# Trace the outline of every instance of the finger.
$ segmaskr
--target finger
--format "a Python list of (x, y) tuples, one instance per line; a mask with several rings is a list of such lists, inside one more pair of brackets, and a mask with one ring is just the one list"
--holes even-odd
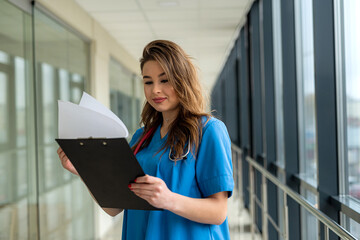
[(150, 178), (150, 176), (148, 175), (144, 175), (146, 176), (142, 176), (135, 179), (134, 182), (139, 183), (148, 183)]
[(66, 156), (65, 152), (61, 152), (59, 156), (61, 158), (63, 158), (68, 159), (67, 154)]
[(138, 189), (132, 189), (131, 191), (135, 193), (136, 194), (141, 194), (141, 195), (150, 197), (154, 195), (154, 194), (151, 190), (141, 189), (142, 190)]
[(144, 175), (146, 176), (139, 177), (135, 179), (135, 182), (138, 183), (156, 183), (158, 180), (158, 178), (150, 176), (151, 175)]
[(64, 154), (66, 153), (61, 153), (59, 157), (60, 157), (61, 160), (63, 160), (67, 158), (68, 157)]
[(69, 162), (69, 158), (65, 155), (64, 155), (60, 158), (63, 163), (67, 162), (68, 160)]
[(63, 151), (62, 148), (59, 147), (57, 150), (58, 155), (59, 154)]
[(68, 158), (67, 157), (63, 157), (62, 159), (61, 157), (61, 160), (65, 165), (66, 161), (68, 161)]
[(153, 187), (155, 187), (154, 184), (150, 184), (146, 183), (142, 184), (136, 183), (131, 183), (133, 184), (129, 184), (130, 189), (134, 189), (145, 190), (154, 191), (155, 188)]

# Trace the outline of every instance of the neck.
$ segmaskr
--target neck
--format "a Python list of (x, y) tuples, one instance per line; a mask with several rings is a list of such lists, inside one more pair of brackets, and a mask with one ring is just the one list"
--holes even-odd
[(163, 118), (162, 127), (166, 129), (168, 128), (171, 123), (175, 120), (178, 114), (178, 111), (175, 111), (170, 113), (168, 112), (163, 112), (162, 114)]

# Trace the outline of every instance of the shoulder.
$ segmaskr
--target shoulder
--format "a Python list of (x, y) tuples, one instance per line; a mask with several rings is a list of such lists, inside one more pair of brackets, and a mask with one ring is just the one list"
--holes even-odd
[(205, 132), (220, 131), (224, 131), (224, 129), (227, 133), (227, 130), (225, 124), (220, 120), (212, 116), (210, 117), (204, 117), (202, 118), (203, 130), (202, 129), (203, 135)]
[(133, 139), (137, 139), (136, 140), (142, 135), (144, 131), (144, 127), (140, 127), (142, 128), (137, 129), (133, 136)]
[(142, 128), (137, 129), (134, 134), (133, 136), (135, 137), (136, 136), (141, 135), (144, 131), (144, 127), (140, 127)]
[(135, 133), (134, 133), (130, 142), (129, 145), (132, 146), (136, 143), (144, 131), (144, 127), (140, 127), (142, 128), (137, 129)]

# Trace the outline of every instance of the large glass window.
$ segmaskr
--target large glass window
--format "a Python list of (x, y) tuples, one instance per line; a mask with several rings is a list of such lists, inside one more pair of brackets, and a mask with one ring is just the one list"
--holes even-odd
[[(281, 4), (280, 0), (273, 0), (272, 5), (273, 39), (274, 72), (275, 100), (275, 105), (276, 137), (276, 163), (284, 170), (285, 166), (284, 134), (283, 115), (283, 73), (282, 65), (283, 67), (282, 56), (282, 46), (281, 23)], [(278, 189), (278, 212), (279, 220), (278, 224), (281, 231), (279, 234), (279, 239), (284, 239), (285, 226), (284, 219), (285, 214), (284, 201), (284, 194), (282, 190)], [(278, 177), (281, 181), (285, 182), (285, 172), (279, 169), (278, 173)]]
[(7, 104), (8, 100), (8, 96), (7, 92), (9, 79), (8, 81), (8, 74), (6, 74), (3, 69), (0, 73), (0, 115), (3, 116), (0, 120), (0, 144), (4, 144), (9, 141), (8, 140), (8, 128), (9, 122), (6, 116), (8, 115), (8, 108)]
[[(353, 201), (360, 201), (360, 71), (358, 66), (360, 59), (360, 49), (359, 45), (360, 37), (360, 31), (358, 24), (360, 18), (359, 14), (360, 8), (360, 2), (356, 0), (339, 1), (334, 1), (336, 15), (335, 24), (336, 28), (337, 64), (337, 85), (338, 107), (339, 111), (338, 115), (339, 129), (338, 135), (340, 136), (339, 140), (340, 178), (341, 193), (350, 195)], [(342, 219), (345, 225), (355, 237), (360, 237), (360, 224), (346, 217)]]
[(90, 239), (94, 236), (92, 210), (94, 202), (91, 198), (86, 188), (79, 178), (75, 177), (61, 167), (56, 151), (58, 147), (55, 141), (58, 135), (57, 120), (57, 99), (78, 103), (89, 77), (89, 44), (77, 35), (49, 17), (36, 8), (34, 12), (35, 26), (35, 47), (37, 84), (36, 89), (38, 94), (36, 99), (38, 108), (37, 115), (38, 137), (38, 151), (39, 161), (38, 168), (40, 192), (39, 201), (40, 239)]
[(26, 127), (31, 120), (33, 113), (29, 112), (30, 108), (29, 98), (31, 76), (26, 73), (26, 67), (25, 58), (29, 63), (29, 53), (30, 49), (26, 48), (29, 38), (27, 34), (26, 28), (30, 27), (31, 17), (12, 5), (5, 1), (0, 0), (0, 239), (28, 239), (31, 234), (30, 226), (31, 222), (30, 212), (33, 207), (30, 200), (30, 193), (33, 189), (29, 185), (29, 163), (33, 160), (31, 153), (34, 148), (33, 142), (34, 137)]
[(313, 185), (317, 185), (317, 152), (316, 129), (315, 104), (315, 86), (314, 63), (313, 27), (313, 23), (312, 0), (297, 0), (295, 5), (296, 9), (295, 13), (296, 19), (296, 47), (297, 65), (298, 109), (299, 135), (300, 172), (306, 181), (310, 181)]
[[(298, 107), (298, 119), (299, 131), (298, 130), (299, 141), (300, 178), (309, 184), (301, 184), (301, 193), (308, 201), (314, 205), (317, 203), (317, 196), (307, 189), (306, 186), (317, 186), (317, 152), (315, 104), (315, 85), (314, 62), (313, 26), (313, 19), (312, 0), (295, 0), (296, 49), (297, 81)], [(304, 210), (301, 211), (302, 225), (302, 239), (318, 239), (318, 234), (317, 221), (315, 217)]]
[[(312, 239), (320, 239), (318, 227), (319, 224), (317, 219), (310, 213), (305, 209), (301, 207), (301, 233), (302, 239), (307, 239), (305, 240)], [(307, 200), (308, 201), (315, 206), (316, 206), (317, 202), (317, 195), (310, 191), (303, 188), (302, 193), (302, 194)]]
[(357, 23), (360, 19), (359, 15), (360, 7), (360, 2), (355, 0), (343, 1), (344, 6), (343, 7), (344, 12), (343, 17), (344, 25), (344, 62), (345, 70), (344, 74), (346, 87), (346, 124), (347, 146), (348, 176), (349, 194), (355, 198), (360, 199), (360, 69), (358, 65), (360, 61), (360, 48), (359, 44), (360, 40), (360, 30)]
[[(75, 31), (64, 26), (34, 6), (34, 16), (29, 15), (5, 0), (0, 0), (0, 239), (78, 239), (94, 239), (94, 218), (93, 214), (94, 202), (82, 181), (62, 168), (56, 152), (58, 146), (55, 141), (58, 134), (57, 115), (57, 99), (78, 103), (84, 89), (89, 90), (89, 43)], [(126, 121), (130, 122), (130, 132), (135, 130), (134, 121), (138, 122), (143, 99), (141, 80), (127, 71), (124, 78), (122, 93), (126, 96), (125, 107), (129, 107)], [(33, 42), (33, 32), (35, 37)]]
[(284, 140), (283, 110), (283, 73), (282, 65), (283, 67), (282, 56), (281, 17), (281, 4), (280, 0), (274, 0), (272, 3), (273, 15), (273, 39), (274, 69), (275, 89), (275, 93), (276, 129), (277, 163), (284, 168), (285, 161)]
[(141, 113), (142, 96), (143, 94), (142, 88), (141, 79), (132, 73), (121, 64), (113, 58), (110, 58), (109, 70), (110, 80), (110, 101), (111, 109), (124, 123), (128, 127), (130, 137), (134, 133), (139, 126), (138, 124), (140, 120), (139, 118)]

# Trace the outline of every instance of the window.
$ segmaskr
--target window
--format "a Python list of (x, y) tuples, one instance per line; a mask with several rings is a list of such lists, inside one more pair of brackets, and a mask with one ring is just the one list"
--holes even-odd
[[(54, 140), (58, 133), (57, 118), (57, 99), (78, 103), (89, 78), (89, 44), (76, 34), (60, 24), (35, 7), (34, 12), (35, 30), (34, 28), (35, 38), (36, 75), (37, 103), (38, 109), (37, 114), (39, 143), (37, 147), (39, 156), (38, 168), (40, 192), (39, 201), (40, 239), (91, 239), (94, 234), (93, 229), (94, 221), (92, 217), (93, 201), (89, 196), (86, 188), (79, 178), (73, 179), (72, 174), (64, 170), (59, 163), (56, 151), (58, 146)], [(81, 205), (76, 204), (81, 201)]]
[[(297, 82), (298, 105), (299, 145), (300, 175), (301, 180), (300, 193), (313, 205), (317, 205), (317, 195), (308, 190), (306, 186), (317, 186), (317, 152), (315, 102), (315, 84), (314, 61), (313, 26), (313, 19), (312, 0), (295, 0), (295, 7), (296, 47)], [(318, 232), (317, 221), (315, 217), (307, 212), (303, 208), (301, 212), (302, 230), (302, 239), (318, 239)], [(304, 185), (304, 182), (309, 183)]]
[(1, 71), (0, 74), (0, 115), (4, 116), (0, 118), (0, 146), (7, 143), (8, 141), (8, 124), (9, 126), (7, 115), (8, 117), (8, 103), (7, 105), (8, 99), (8, 75), (5, 73)]
[(277, 161), (280, 166), (284, 167), (285, 162), (284, 149), (284, 136), (283, 113), (283, 85), (282, 80), (283, 82), (282, 68), (283, 64), (282, 59), (282, 49), (281, 26), (281, 8), (280, 4), (281, 4), (280, 0), (274, 0), (272, 3), (273, 12), (272, 17), (273, 15), (273, 44), (274, 52), (273, 50), (274, 57), (275, 93), (276, 129)]
[(300, 172), (305, 180), (311, 182), (316, 186), (317, 184), (317, 153), (316, 128), (315, 105), (315, 87), (314, 64), (313, 28), (312, 0), (297, 0), (295, 5), (296, 27), (296, 47), (297, 65), (298, 109), (299, 134)]
[[(335, 23), (337, 74), (337, 79), (338, 113), (339, 156), (340, 164), (340, 191), (344, 194), (349, 194), (353, 200), (360, 201), (360, 121), (360, 72), (358, 65), (360, 58), (360, 48), (358, 44), (360, 40), (360, 30), (357, 23), (360, 19), (359, 13), (360, 9), (360, 2), (356, 0), (340, 1), (341, 0), (334, 1), (335, 9)], [(348, 230), (357, 237), (360, 237), (360, 224), (347, 217), (343, 216), (342, 222)]]
[(142, 102), (141, 100), (143, 95), (142, 80), (133, 74), (121, 64), (112, 57), (109, 64), (110, 86), (110, 102), (111, 110), (121, 119), (128, 129), (130, 137), (135, 131), (138, 127), (139, 117), (141, 113), (141, 106)]
[[(274, 65), (275, 105), (276, 137), (276, 153), (277, 163), (283, 170), (285, 167), (284, 130), (283, 119), (283, 72), (282, 51), (281, 18), (281, 0), (273, 0), (272, 3), (273, 15), (272, 13), (273, 21), (273, 47)], [(284, 239), (283, 233), (285, 233), (285, 227), (284, 218), (285, 214), (284, 203), (284, 194), (282, 190), (278, 188), (277, 196), (278, 194), (278, 210), (279, 222), (278, 222), (281, 233), (279, 233), (279, 239)], [(285, 182), (285, 171), (278, 171), (278, 178), (283, 182)]]
[(345, 120), (346, 128), (347, 142), (346, 147), (348, 167), (348, 176), (349, 194), (355, 198), (360, 199), (360, 71), (358, 64), (360, 61), (360, 49), (359, 45), (360, 39), (360, 30), (358, 26), (360, 6), (360, 2), (355, 0), (343, 1), (344, 41), (344, 70), (346, 98), (346, 122)]
[(25, 88), (26, 82), (30, 82), (30, 76), (26, 75), (25, 66), (25, 58), (29, 53), (25, 47), (27, 37), (25, 29), (30, 20), (30, 16), (24, 13), (6, 1), (0, 1), (0, 69), (0, 239), (28, 239), (30, 235), (29, 225), (31, 224), (31, 213), (29, 205), (30, 196), (29, 171), (30, 154), (33, 149), (32, 143), (27, 141), (30, 138), (34, 139), (25, 126), (31, 119), (33, 115), (29, 112), (30, 108), (27, 104), (30, 88)]

